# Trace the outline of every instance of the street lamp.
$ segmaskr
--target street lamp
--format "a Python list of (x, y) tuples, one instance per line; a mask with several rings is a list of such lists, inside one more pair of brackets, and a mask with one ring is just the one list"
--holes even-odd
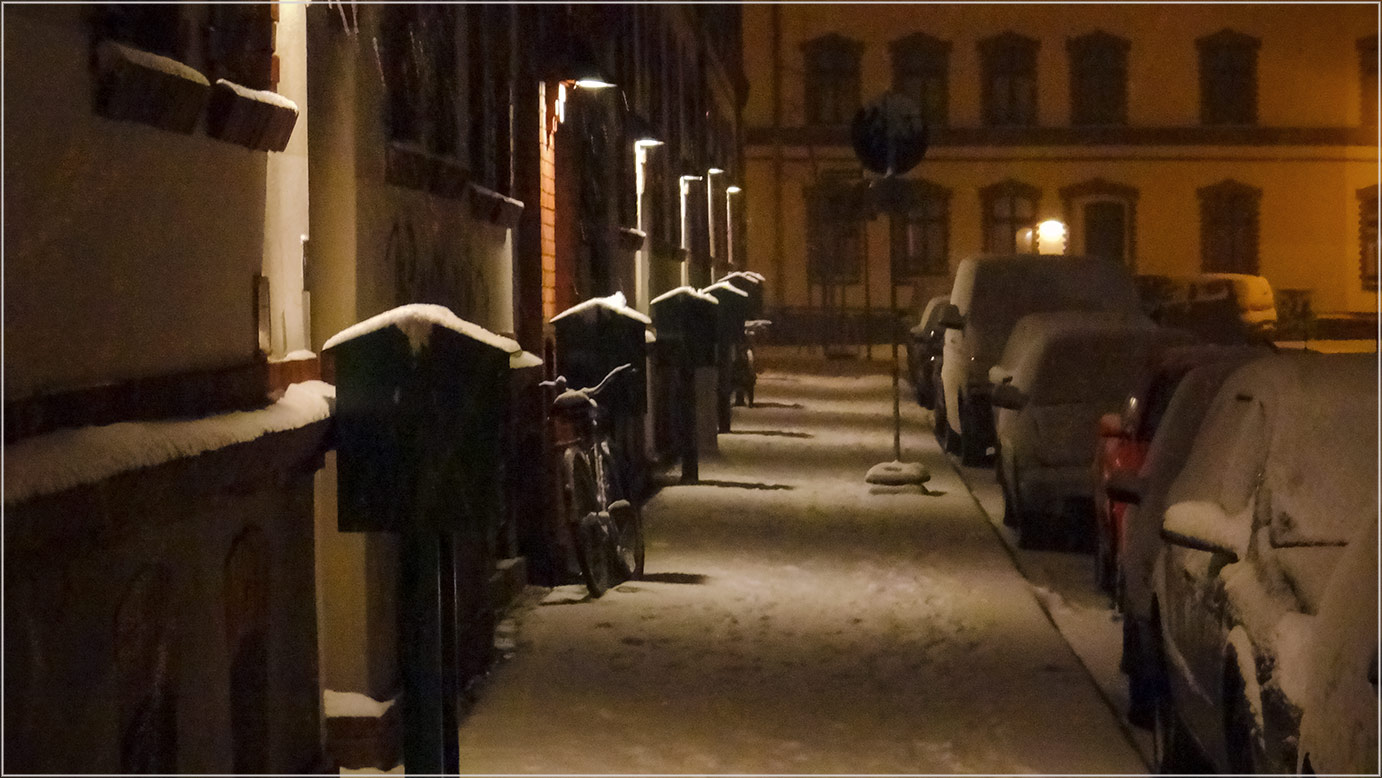
[(709, 262), (712, 282), (718, 274), (715, 261), (716, 253), (716, 244), (714, 218), (714, 214), (716, 210), (713, 200), (713, 176), (722, 174), (726, 171), (716, 167), (712, 167), (707, 170), (705, 178), (706, 183), (708, 244), (709, 252)]
[(645, 234), (645, 239), (637, 254), (635, 261), (635, 306), (640, 312), (647, 313), (649, 298), (649, 241), (646, 237), (647, 230), (644, 220), (644, 199), (646, 188), (646, 166), (650, 149), (663, 145), (662, 141), (645, 134), (634, 141), (633, 146), (635, 159), (636, 209), (636, 228)]
[(727, 240), (726, 265), (729, 272), (733, 272), (735, 265), (733, 257), (734, 253), (732, 202), (733, 195), (743, 192), (742, 188), (736, 185), (730, 185), (726, 190), (726, 226)]
[(687, 231), (688, 225), (687, 200), (690, 182), (703, 180), (702, 176), (682, 175), (679, 180), (680, 204), (680, 247), (688, 252), (682, 261), (681, 280), (681, 285), (689, 285), (689, 247)]

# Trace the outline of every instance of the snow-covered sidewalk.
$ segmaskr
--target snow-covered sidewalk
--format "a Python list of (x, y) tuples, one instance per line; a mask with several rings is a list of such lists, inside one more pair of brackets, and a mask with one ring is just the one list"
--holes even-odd
[(646, 506), (648, 579), (623, 585), (596, 602), (586, 600), (581, 586), (559, 587), (522, 615), (514, 657), (498, 667), (460, 731), (463, 772), (811, 773), (1144, 773), (1146, 768), (1077, 660), (1045, 615), (974, 500), (935, 446), (923, 411), (904, 401), (904, 458), (923, 462), (933, 473), (928, 489), (869, 487), (863, 477), (871, 465), (891, 458), (891, 406), (887, 376), (828, 377), (801, 373), (769, 373), (759, 377), (757, 409), (735, 409), (734, 433), (720, 436), (721, 456), (701, 461), (702, 485), (667, 487)]

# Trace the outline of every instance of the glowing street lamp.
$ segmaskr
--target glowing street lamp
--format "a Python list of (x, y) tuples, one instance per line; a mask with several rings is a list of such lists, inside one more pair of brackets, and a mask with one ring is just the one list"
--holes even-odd
[[(664, 145), (662, 141), (645, 134), (633, 142), (635, 160), (636, 210), (636, 228), (646, 236), (647, 230), (644, 219), (644, 199), (646, 188), (646, 169), (649, 149)], [(649, 242), (646, 237), (635, 258), (635, 308), (644, 313), (648, 312), (649, 293), (648, 284), (648, 246)]]
[(702, 176), (682, 175), (679, 180), (680, 190), (680, 247), (688, 252), (688, 259), (683, 259), (681, 271), (681, 285), (689, 285), (689, 247), (687, 231), (688, 225), (687, 198), (690, 182), (703, 180)]
[(714, 217), (716, 209), (714, 203), (713, 190), (713, 176), (722, 174), (726, 171), (716, 167), (712, 167), (707, 170), (705, 178), (706, 184), (707, 214), (707, 222), (709, 257), (712, 279), (718, 275), (715, 262), (716, 248)]
[(733, 256), (734, 249), (733, 230), (732, 202), (733, 196), (743, 191), (738, 185), (731, 185), (726, 188), (726, 222), (727, 244), (726, 265), (729, 271), (733, 271), (735, 267)]

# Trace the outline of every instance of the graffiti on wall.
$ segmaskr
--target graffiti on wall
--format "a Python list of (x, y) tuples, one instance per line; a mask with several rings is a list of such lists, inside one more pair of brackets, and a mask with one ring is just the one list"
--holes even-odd
[(409, 213), (400, 213), (395, 219), (388, 235), (384, 252), (385, 266), (394, 268), (396, 304), (431, 303), (446, 306), (463, 319), (483, 324), (489, 321), (492, 315), (488, 275), (480, 253), (474, 246), (443, 230), (437, 222), (419, 227)]

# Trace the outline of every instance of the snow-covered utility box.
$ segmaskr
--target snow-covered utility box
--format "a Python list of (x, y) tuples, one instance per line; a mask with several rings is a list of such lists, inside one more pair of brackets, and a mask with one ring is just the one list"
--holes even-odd
[(552, 317), (556, 348), (555, 360), (557, 373), (566, 377), (569, 387), (594, 387), (614, 369), (627, 363), (632, 369), (616, 378), (606, 393), (602, 393), (599, 402), (616, 415), (638, 415), (646, 412), (647, 402), (644, 374), (646, 363), (646, 330), (652, 320), (627, 305), (623, 294), (618, 292), (610, 296), (591, 298)]
[(501, 504), (502, 462), (505, 445), (504, 421), (509, 395), (510, 354), (520, 351), (517, 343), (457, 317), (444, 306), (415, 304), (397, 308), (350, 327), (328, 340), (324, 350), (334, 358), (337, 390), (338, 477), (338, 520), (341, 531), (460, 531), (496, 516)]
[(714, 296), (699, 292), (687, 285), (672, 290), (654, 299), (650, 304), (653, 323), (656, 329), (659, 344), (665, 348), (682, 350), (691, 367), (707, 367), (715, 365), (715, 353), (717, 322), (716, 306), (718, 302)]
[(703, 293), (713, 296), (718, 303), (715, 307), (717, 334), (717, 339), (722, 346), (741, 342), (744, 338), (744, 324), (749, 318), (751, 299), (750, 294), (725, 280), (702, 289)]
[(764, 303), (764, 275), (751, 271), (736, 271), (725, 276), (721, 281), (729, 283), (749, 295), (747, 319), (763, 319)]

